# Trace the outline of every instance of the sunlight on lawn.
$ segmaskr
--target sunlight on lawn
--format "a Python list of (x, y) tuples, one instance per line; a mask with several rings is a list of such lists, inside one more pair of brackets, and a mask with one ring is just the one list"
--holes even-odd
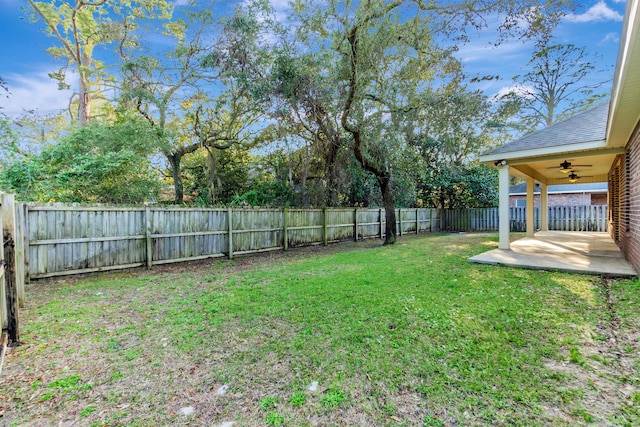
[(588, 278), (583, 277), (576, 275), (572, 275), (565, 277), (557, 277), (552, 280), (586, 302), (591, 306), (594, 306), (596, 298), (597, 288), (594, 282)]

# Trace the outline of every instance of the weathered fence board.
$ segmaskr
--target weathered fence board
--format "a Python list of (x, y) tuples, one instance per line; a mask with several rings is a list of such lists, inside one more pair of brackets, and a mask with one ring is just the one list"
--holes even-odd
[(10, 341), (19, 342), (19, 316), (20, 296), (24, 294), (24, 275), (19, 275), (19, 266), (24, 265), (23, 251), (19, 250), (22, 243), (22, 236), (18, 234), (20, 230), (16, 223), (21, 217), (13, 195), (1, 194), (0, 200), (2, 231), (2, 261), (3, 269), (1, 285), (3, 292), (1, 296), (1, 303), (4, 307), (2, 318), (2, 329), (6, 329)]

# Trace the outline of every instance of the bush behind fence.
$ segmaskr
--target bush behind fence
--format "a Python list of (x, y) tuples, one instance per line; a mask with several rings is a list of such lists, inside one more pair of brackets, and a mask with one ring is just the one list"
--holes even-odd
[[(30, 278), (38, 278), (85, 273), (226, 256), (239, 255), (341, 241), (383, 237), (385, 225), (384, 209), (219, 209), (160, 207), (125, 208), (109, 207), (87, 207), (56, 205), (29, 205), (21, 206), (27, 235), (27, 270)], [(395, 212), (399, 235), (436, 231), (496, 231), (498, 227), (498, 208), (450, 210), (422, 209), (399, 209)], [(549, 229), (580, 231), (606, 231), (607, 206), (549, 208)], [(511, 231), (522, 231), (526, 229), (525, 208), (511, 208)], [(536, 209), (536, 227), (539, 228), (539, 210)]]

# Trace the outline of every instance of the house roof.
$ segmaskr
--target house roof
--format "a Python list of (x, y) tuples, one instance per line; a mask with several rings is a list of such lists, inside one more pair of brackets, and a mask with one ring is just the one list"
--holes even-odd
[(537, 131), (483, 154), (483, 156), (490, 156), (498, 154), (506, 154), (551, 147), (566, 146), (583, 143), (598, 142), (605, 143), (609, 107), (609, 103), (606, 102), (541, 130)]
[[(575, 193), (581, 193), (585, 192), (596, 193), (607, 193), (608, 189), (608, 184), (604, 181), (599, 183), (566, 184), (558, 185), (550, 185), (548, 188), (548, 194)], [(515, 195), (526, 194), (526, 182), (510, 187), (509, 191), (510, 195)], [(537, 185), (534, 189), (534, 194), (539, 194), (540, 190)]]

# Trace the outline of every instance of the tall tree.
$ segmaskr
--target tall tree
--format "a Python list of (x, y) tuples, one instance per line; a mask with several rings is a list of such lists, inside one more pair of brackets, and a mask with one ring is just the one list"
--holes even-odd
[(91, 109), (100, 81), (110, 79), (104, 59), (96, 58), (96, 49), (111, 46), (120, 51), (135, 47), (137, 33), (141, 22), (157, 19), (167, 20), (171, 17), (172, 2), (168, 0), (142, 0), (138, 1), (126, 0), (85, 0), (65, 1), (53, 0), (46, 2), (28, 0), (32, 22), (40, 19), (44, 22), (46, 35), (56, 40), (57, 44), (46, 50), (55, 58), (64, 60), (65, 64), (56, 72), (49, 76), (58, 81), (60, 89), (73, 87), (67, 81), (69, 67), (75, 72), (77, 77), (77, 86), (73, 85), (74, 93), (69, 105), (77, 101), (77, 113), (74, 118), (79, 125), (87, 123), (91, 117)]
[(541, 47), (535, 51), (527, 66), (528, 71), (524, 74), (514, 76), (513, 80), (517, 85), (515, 89), (502, 96), (506, 108), (515, 108), (519, 126), (528, 132), (558, 122), (590, 107), (606, 96), (605, 86), (611, 81), (598, 78), (599, 71), (585, 47), (578, 47), (571, 44), (556, 44)]
[(419, 156), (415, 168), (419, 203), (439, 208), (476, 207), (490, 203), (495, 199), (497, 182), (494, 176), (473, 161), (479, 154), (492, 146), (496, 133), (501, 131), (501, 127), (496, 127), (496, 117), (499, 113), (493, 104), (481, 93), (468, 91), (458, 82), (453, 82), (440, 92), (429, 94), (423, 98), (423, 107), (418, 116), (422, 124), (417, 130), (411, 144)]
[(558, 19), (565, 2), (552, 0), (545, 2), (497, 0), (436, 2), (423, 0), (377, 0), (347, 1), (331, 0), (326, 4), (319, 5), (310, 0), (295, 2), (297, 12), (301, 20), (301, 40), (317, 39), (316, 46), (322, 49), (333, 49), (340, 59), (336, 77), (342, 91), (340, 121), (342, 128), (350, 135), (353, 154), (364, 169), (375, 176), (379, 185), (387, 218), (385, 244), (394, 243), (396, 236), (395, 203), (392, 185), (396, 160), (402, 157), (410, 136), (407, 131), (397, 133), (397, 129), (411, 124), (413, 112), (420, 108), (420, 94), (426, 86), (447, 80), (449, 74), (458, 72), (459, 66), (450, 54), (452, 48), (439, 48), (437, 44), (446, 40), (464, 41), (468, 27), (482, 28), (486, 26), (489, 13), (504, 17), (500, 27), (503, 35), (511, 34), (530, 36)]
[(338, 206), (338, 156), (340, 148), (344, 145), (345, 135), (337, 117), (339, 96), (333, 75), (324, 71), (332, 58), (325, 55), (321, 52), (305, 53), (295, 51), (291, 43), (277, 54), (272, 72), (273, 89), (276, 96), (276, 104), (273, 115), (289, 134), (300, 137), (306, 142), (306, 148), (297, 152), (303, 156), (303, 165), (300, 182), (302, 192), (306, 200), (307, 184), (313, 163), (318, 162), (321, 170), (317, 170), (323, 177), (325, 194), (321, 203), (327, 206)]
[[(126, 84), (121, 98), (153, 125), (161, 129), (167, 140), (161, 149), (169, 164), (175, 189), (175, 203), (183, 203), (184, 186), (181, 174), (181, 162), (184, 157), (200, 150), (221, 150), (248, 142), (243, 132), (251, 132), (262, 113), (261, 102), (264, 98), (260, 88), (265, 50), (259, 45), (261, 27), (254, 8), (243, 9), (237, 8), (231, 17), (217, 21), (211, 8), (184, 10), (185, 20), (173, 22), (170, 35), (177, 41), (176, 46), (161, 57), (147, 55), (127, 59), (123, 68)], [(211, 152), (209, 165), (210, 173), (210, 199), (213, 203), (215, 177), (216, 156)]]

